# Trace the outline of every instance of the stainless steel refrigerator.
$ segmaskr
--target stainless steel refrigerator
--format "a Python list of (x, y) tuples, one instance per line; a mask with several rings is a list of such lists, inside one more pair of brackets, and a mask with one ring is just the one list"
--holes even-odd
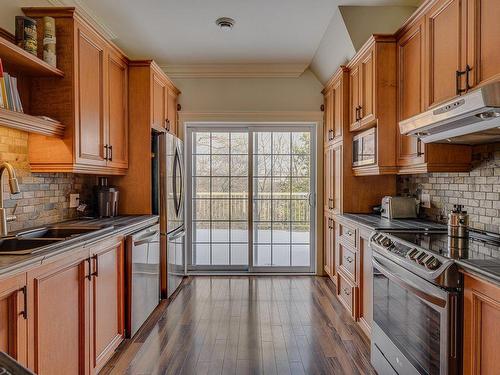
[(162, 246), (162, 298), (170, 297), (175, 291), (184, 278), (186, 271), (184, 242), (185, 244), (184, 201), (185, 197), (184, 180), (184, 146), (182, 140), (166, 132), (152, 132), (152, 156), (153, 200), (152, 205), (154, 213), (160, 215), (160, 239)]

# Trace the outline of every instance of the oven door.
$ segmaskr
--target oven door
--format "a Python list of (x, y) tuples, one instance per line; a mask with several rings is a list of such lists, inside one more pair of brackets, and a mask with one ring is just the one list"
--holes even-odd
[(373, 256), (373, 307), (372, 362), (376, 370), (380, 373), (413, 374), (458, 374), (458, 332), (457, 319), (459, 294), (444, 290), (419, 277), (374, 251)]

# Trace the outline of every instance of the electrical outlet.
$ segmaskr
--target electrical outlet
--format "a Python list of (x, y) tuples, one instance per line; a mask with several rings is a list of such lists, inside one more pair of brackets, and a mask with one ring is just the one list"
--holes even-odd
[(70, 194), (70, 200), (69, 207), (71, 208), (75, 208), (79, 206), (79, 202), (80, 198), (79, 194)]
[(431, 208), (431, 203), (430, 194), (424, 193), (422, 193), (420, 197), (420, 201), (421, 207), (427, 208)]

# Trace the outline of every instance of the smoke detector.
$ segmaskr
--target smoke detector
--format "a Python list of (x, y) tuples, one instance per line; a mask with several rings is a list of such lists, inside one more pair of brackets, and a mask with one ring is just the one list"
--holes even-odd
[(227, 17), (222, 17), (220, 18), (219, 18), (215, 21), (216, 25), (220, 27), (221, 30), (226, 31), (231, 30), (233, 27), (235, 23), (235, 20), (231, 18)]

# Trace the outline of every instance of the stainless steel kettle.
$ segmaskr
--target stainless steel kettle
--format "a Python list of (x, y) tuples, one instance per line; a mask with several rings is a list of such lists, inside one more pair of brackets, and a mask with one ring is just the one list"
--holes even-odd
[(462, 210), (462, 205), (454, 205), (453, 209), (448, 215), (448, 235), (451, 237), (463, 238), (467, 238), (468, 236), (469, 216), (466, 211)]

